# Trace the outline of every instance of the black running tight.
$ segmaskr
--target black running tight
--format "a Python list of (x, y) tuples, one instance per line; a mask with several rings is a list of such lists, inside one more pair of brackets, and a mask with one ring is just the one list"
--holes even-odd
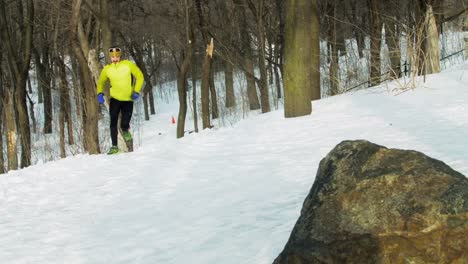
[(118, 123), (118, 119), (120, 112), (122, 116), (121, 119), (121, 127), (123, 131), (128, 131), (130, 127), (130, 123), (132, 115), (133, 109), (133, 101), (121, 101), (111, 98), (110, 101), (109, 111), (110, 113), (110, 126), (112, 145), (117, 147)]

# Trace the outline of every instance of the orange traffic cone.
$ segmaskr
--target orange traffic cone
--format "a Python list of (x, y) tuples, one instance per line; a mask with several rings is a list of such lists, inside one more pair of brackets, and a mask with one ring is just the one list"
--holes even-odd
[(172, 124), (175, 124), (176, 123), (175, 120), (174, 116), (172, 116)]

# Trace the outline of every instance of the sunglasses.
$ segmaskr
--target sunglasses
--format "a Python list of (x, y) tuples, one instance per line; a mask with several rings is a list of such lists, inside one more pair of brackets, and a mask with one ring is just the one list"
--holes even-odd
[(123, 54), (122, 53), (120, 48), (113, 47), (115, 48), (110, 48), (109, 51), (109, 55), (112, 57), (119, 57)]

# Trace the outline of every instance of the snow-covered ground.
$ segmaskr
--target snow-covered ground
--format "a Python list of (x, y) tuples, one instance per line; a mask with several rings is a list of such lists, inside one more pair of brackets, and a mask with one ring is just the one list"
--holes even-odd
[(468, 73), (466, 64), (429, 77), (425, 83), (420, 82), (417, 89), (401, 92), (395, 83), (314, 101), (312, 115), (298, 118), (284, 119), (282, 109), (265, 114), (255, 115), (232, 126), (189, 134), (180, 140), (175, 139), (176, 126), (169, 121), (177, 114), (176, 101), (158, 105), (158, 114), (139, 128), (139, 143), (135, 152), (116, 155), (80, 155), (0, 175), (0, 263), (193, 263), (254, 264), (271, 263), (283, 248), (299, 215), (302, 204), (313, 183), (319, 162), (334, 146), (343, 140), (363, 139), (392, 148), (414, 149), (441, 160), (463, 174), (468, 175)]

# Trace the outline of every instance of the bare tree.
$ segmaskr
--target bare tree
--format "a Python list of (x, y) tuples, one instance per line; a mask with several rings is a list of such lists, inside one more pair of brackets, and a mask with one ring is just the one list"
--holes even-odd
[(96, 85), (88, 66), (88, 61), (85, 55), (84, 51), (89, 51), (89, 45), (85, 36), (82, 32), (81, 9), (82, 0), (73, 0), (72, 5), (72, 15), (70, 24), (71, 28), (70, 32), (71, 34), (71, 44), (81, 72), (82, 81), (84, 90), (83, 105), (84, 105), (83, 120), (85, 149), (91, 154), (96, 154), (100, 153), (98, 134), (98, 107), (96, 99), (95, 89)]
[[(4, 103), (3, 101), (5, 97), (4, 96), (3, 87), (4, 89), (3, 67), (2, 66), (3, 63), (2, 58), (3, 60), (1, 52), (0, 55), (0, 99), (1, 97), (0, 101), (0, 132), (4, 131), (3, 130), (4, 124), (4, 113), (5, 115), (4, 107)], [(4, 165), (5, 161), (4, 154), (4, 146), (3, 133), (0, 133), (0, 174), (2, 174), (6, 172)]]
[(336, 15), (336, 0), (328, 0), (326, 5), (327, 9), (327, 19), (326, 19), (328, 26), (328, 41), (329, 45), (328, 46), (330, 62), (329, 69), (329, 76), (330, 84), (329, 95), (335, 95), (339, 93), (339, 78), (338, 74), (339, 70), (339, 60), (338, 56), (339, 56), (338, 50), (337, 39), (337, 24), (336, 20), (338, 19)]
[(432, 6), (430, 3), (427, 3), (426, 8), (424, 24), (425, 36), (425, 49), (427, 53), (425, 60), (426, 60), (425, 65), (425, 73), (428, 74), (440, 72), (440, 55), (439, 34), (438, 29)]
[(177, 138), (180, 138), (184, 136), (185, 126), (185, 122), (187, 110), (187, 75), (191, 65), (194, 48), (193, 48), (195, 40), (193, 29), (192, 14), (193, 5), (191, 2), (189, 6), (189, 0), (184, 0), (183, 10), (185, 11), (186, 43), (184, 54), (184, 58), (178, 74), (177, 85), (179, 97), (179, 110), (177, 126)]
[[(26, 98), (27, 94), (27, 88), (26, 88), (30, 65), (32, 46), (32, 42), (34, 10), (34, 5), (32, 0), (26, 0), (17, 2), (17, 9), (19, 16), (16, 20), (18, 25), (13, 25), (15, 20), (8, 20), (6, 14), (6, 9), (10, 4), (3, 0), (0, 3), (0, 24), (3, 25), (0, 29), (3, 43), (6, 51), (7, 60), (9, 65), (10, 74), (15, 84), (8, 88), (10, 89), (6, 96), (14, 96), (16, 109), (16, 114), (19, 137), (21, 145), (21, 158), (20, 167), (23, 168), (31, 165), (31, 142), (30, 125)], [(21, 34), (14, 34), (8, 30), (18, 30)], [(5, 26), (10, 24), (10, 27)], [(7, 118), (12, 118), (13, 116)]]
[(371, 40), (371, 44), (370, 75), (370, 85), (373, 86), (380, 84), (381, 80), (381, 62), (380, 55), (381, 51), (380, 46), (381, 48), (382, 24), (380, 6), (380, 1), (376, 0), (367, 0), (369, 8), (369, 15), (371, 23), (371, 32), (370, 36)]
[(259, 87), (260, 93), (260, 97), (262, 113), (270, 112), (269, 93), (267, 81), (267, 72), (265, 62), (265, 30), (264, 26), (265, 4), (265, 0), (256, 0), (255, 4), (252, 0), (246, 0), (250, 10), (255, 17), (257, 38), (258, 40), (258, 63), (260, 74)]
[(240, 14), (236, 17), (239, 21), (239, 32), (241, 40), (241, 49), (240, 54), (242, 57), (242, 66), (247, 83), (247, 93), (249, 104), (249, 110), (255, 110), (260, 109), (260, 102), (258, 98), (254, 72), (254, 67), (252, 59), (253, 56), (251, 40), (248, 23), (245, 7), (245, 0), (235, 0), (236, 11)]

